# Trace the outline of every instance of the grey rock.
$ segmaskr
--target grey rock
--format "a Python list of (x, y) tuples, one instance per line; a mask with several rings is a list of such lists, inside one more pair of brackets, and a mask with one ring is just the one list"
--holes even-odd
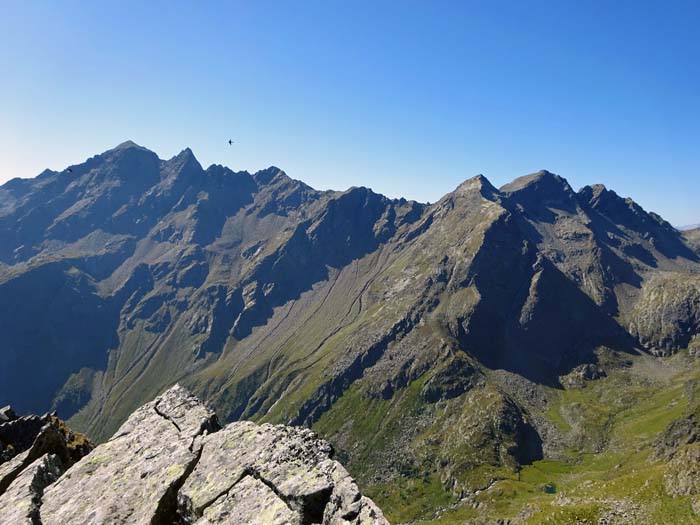
[(11, 421), (17, 418), (17, 416), (10, 405), (0, 408), (0, 424)]
[(696, 496), (700, 495), (700, 444), (695, 443), (679, 450), (673, 459), (669, 463), (664, 478), (664, 483), (667, 493), (672, 496)]
[(152, 402), (139, 409), (120, 429), (112, 439), (127, 434), (136, 430), (143, 431), (143, 422), (134, 415), (140, 412), (152, 416), (151, 410), (164, 419), (170, 422), (181, 435), (192, 440), (196, 437), (202, 435), (206, 432), (213, 432), (220, 429), (216, 414), (202, 404), (200, 400), (180, 385), (175, 385)]
[(629, 332), (653, 352), (664, 355), (670, 354), (680, 349), (688, 347), (694, 336), (700, 332), (700, 276), (672, 272), (668, 272), (653, 277), (643, 287), (641, 297), (631, 312), (629, 318)]
[[(389, 524), (373, 502), (361, 494), (356, 484), (342, 466), (331, 458), (332, 448), (308, 429), (237, 421), (220, 430), (216, 417), (204, 404), (182, 387), (175, 386), (131, 415), (113, 437), (70, 468), (44, 492), (41, 507), (42, 525), (155, 524), (181, 524), (338, 525), (385, 525)], [(18, 456), (13, 462), (25, 461)]]
[(25, 466), (32, 462), (26, 460), (29, 456), (29, 451), (26, 451), (15, 456), (10, 460), (0, 464), (0, 495), (4, 492), (21, 472)]
[(75, 456), (69, 449), (65, 434), (60, 429), (57, 420), (52, 420), (43, 427), (39, 431), (30, 447), (0, 465), (0, 495), (4, 494), (8, 489), (24, 470), (36, 460), (46, 454), (52, 454), (58, 456), (64, 465), (71, 465)]
[(299, 523), (298, 513), (294, 511), (268, 487), (262, 482), (250, 476), (243, 479), (203, 511), (204, 515), (196, 521), (196, 525), (212, 525), (216, 524), (235, 525), (290, 525)]
[(675, 456), (679, 449), (687, 445), (700, 442), (700, 416), (696, 413), (692, 413), (685, 417), (671, 422), (660, 434), (656, 440), (654, 452), (657, 458), (668, 460)]
[(606, 372), (597, 365), (595, 364), (587, 363), (576, 367), (566, 375), (559, 378), (562, 385), (568, 388), (583, 388), (587, 382), (599, 379), (606, 377)]
[(9, 459), (14, 455), (27, 450), (32, 445), (44, 426), (49, 423), (49, 417), (30, 416), (16, 417), (16, 416), (0, 425), (0, 463)]
[[(270, 523), (277, 523), (276, 519), (289, 520), (289, 512), (294, 520), (279, 523), (297, 523), (301, 525), (314, 523), (335, 524), (361, 523), (382, 524), (386, 522), (382, 514), (370, 500), (362, 497), (356, 484), (341, 465), (331, 459), (332, 449), (328, 443), (320, 439), (310, 430), (270, 424), (259, 425), (249, 422), (237, 422), (203, 439), (203, 451), (200, 460), (180, 491), (180, 505), (189, 510), (204, 523), (241, 523), (240, 516), (255, 513), (253, 509), (263, 508), (276, 509), (270, 516)], [(231, 521), (221, 520), (224, 509), (232, 515)], [(241, 493), (249, 494), (249, 498), (242, 498)]]
[(326, 471), (333, 481), (334, 488), (324, 515), (324, 524), (333, 525), (341, 525), (349, 523), (366, 524), (383, 524), (388, 523), (374, 502), (360, 493), (358, 486), (343, 466), (337, 462), (325, 463)]
[(43, 525), (62, 524), (137, 524), (172, 523), (176, 518), (176, 494), (179, 486), (196, 463), (200, 450), (195, 438), (208, 430), (217, 428), (215, 415), (185, 390), (176, 386), (162, 396), (138, 409), (107, 443), (101, 445), (67, 472), (60, 480), (46, 491), (42, 511)]
[[(314, 512), (310, 509), (317, 500), (326, 500), (332, 491), (332, 483), (324, 473), (309, 468), (327, 458), (330, 448), (326, 443), (316, 439), (310, 431), (266, 424), (260, 426), (250, 422), (237, 422), (229, 425), (221, 431), (206, 437), (201, 459), (181, 490), (183, 496), (190, 499), (196, 510), (202, 509), (219, 495), (247, 476), (252, 476), (271, 485), (300, 512)], [(219, 467), (224, 463), (228, 467), (225, 471)]]
[(36, 460), (23, 470), (10, 487), (0, 498), (0, 523), (8, 525), (18, 525), (22, 524), (41, 525), (40, 508), (44, 489), (56, 480), (63, 473), (64, 467), (59, 457), (53, 454), (46, 454)]

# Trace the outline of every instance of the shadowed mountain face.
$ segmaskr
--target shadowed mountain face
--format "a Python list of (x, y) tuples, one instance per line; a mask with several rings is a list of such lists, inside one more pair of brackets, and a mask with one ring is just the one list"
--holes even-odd
[[(210, 403), (225, 420), (246, 419), (313, 425), (338, 445), (361, 480), (429, 471), (450, 455), (450, 468), (441, 470), (442, 482), (459, 491), (459, 472), (481, 465), (517, 465), (543, 456), (543, 433), (528, 415), (528, 404), (494, 378), (502, 371), (529, 383), (560, 388), (560, 377), (585, 365), (640, 352), (667, 355), (687, 346), (700, 329), (700, 257), (694, 232), (680, 233), (662, 219), (599, 185), (574, 191), (563, 178), (545, 171), (523, 177), (497, 190), (481, 175), (467, 181), (433, 205), (384, 198), (365, 188), (319, 192), (273, 168), (250, 174), (214, 165), (204, 170), (188, 149), (168, 161), (133, 143), (126, 143), (62, 172), (46, 171), (31, 181), (15, 179), (0, 187), (0, 324), (3, 336), (0, 375), (0, 405), (11, 402), (21, 411), (43, 411), (53, 406), (76, 427), (101, 440), (112, 433), (134, 409), (178, 381)], [(379, 436), (379, 421), (390, 430)]]

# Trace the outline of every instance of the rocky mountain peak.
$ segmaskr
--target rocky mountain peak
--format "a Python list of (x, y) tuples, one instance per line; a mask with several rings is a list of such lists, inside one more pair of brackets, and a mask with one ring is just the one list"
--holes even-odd
[(151, 151), (146, 148), (137, 144), (131, 140), (126, 140), (110, 150), (110, 151), (114, 151), (132, 149), (138, 149), (147, 151)]
[(132, 194), (141, 192), (159, 180), (159, 168), (160, 160), (154, 152), (129, 141), (88, 159), (84, 162), (70, 167), (71, 172), (65, 171), (60, 173), (62, 189), (68, 193), (77, 193), (81, 196), (88, 197), (83, 192), (90, 188), (89, 195), (94, 196), (99, 193), (104, 193), (111, 188), (120, 186), (124, 197), (126, 193)]
[(462, 194), (477, 192), (487, 199), (491, 199), (498, 191), (484, 175), (479, 174), (464, 181), (457, 187), (453, 193)]
[(582, 206), (596, 211), (616, 224), (626, 227), (644, 235), (657, 237), (663, 235), (676, 239), (680, 238), (680, 234), (666, 221), (657, 214), (645, 210), (631, 198), (623, 198), (614, 191), (608, 189), (602, 184), (586, 186), (580, 190), (577, 195), (579, 201)]
[(618, 203), (625, 200), (619, 197), (615, 192), (607, 189), (605, 185), (601, 184), (594, 184), (585, 186), (579, 190), (578, 194), (582, 204), (593, 207), (599, 207), (614, 202)]
[(99, 155), (90, 159), (81, 165), (77, 165), (72, 168), (74, 173), (79, 173), (88, 171), (92, 169), (100, 167), (101, 162), (114, 166), (121, 174), (134, 176), (139, 173), (140, 169), (147, 166), (150, 168), (157, 167), (159, 160), (156, 153), (131, 141), (126, 141), (111, 149), (106, 151)]
[(505, 193), (513, 193), (528, 189), (545, 190), (572, 191), (567, 181), (562, 177), (547, 170), (539, 170), (537, 172), (519, 177), (507, 184), (501, 187), (499, 190)]
[(19, 416), (8, 406), (0, 409), (0, 522), (4, 525), (42, 524), (39, 513), (44, 489), (59, 478), (65, 471), (91, 451), (94, 445), (81, 434), (73, 432), (54, 414)]
[(580, 198), (587, 203), (591, 204), (601, 198), (601, 196), (606, 194), (608, 191), (605, 185), (601, 184), (594, 184), (582, 187), (578, 192)]
[(168, 165), (168, 169), (174, 172), (196, 171), (199, 172), (204, 171), (201, 165), (190, 148), (186, 148), (170, 159), (164, 162), (167, 167)]
[(256, 172), (253, 175), (254, 180), (260, 185), (267, 185), (271, 183), (273, 179), (279, 177), (284, 178), (288, 178), (285, 172), (275, 166), (271, 166), (267, 168)]
[(573, 212), (576, 206), (575, 193), (566, 179), (547, 170), (540, 170), (538, 172), (520, 177), (500, 188), (500, 192), (511, 202), (521, 205), (526, 209), (537, 210), (543, 207), (550, 207), (559, 208)]

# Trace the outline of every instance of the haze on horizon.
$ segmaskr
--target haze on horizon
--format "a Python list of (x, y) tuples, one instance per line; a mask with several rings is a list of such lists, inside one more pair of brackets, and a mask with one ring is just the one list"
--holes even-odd
[(6, 4), (0, 23), (0, 183), (15, 177), (34, 177), (46, 167), (59, 170), (130, 139), (166, 158), (189, 146), (203, 165), (217, 163), (251, 171), (273, 165), (319, 189), (365, 185), (382, 194), (432, 202), (478, 172), (499, 186), (520, 175), (546, 168), (563, 176), (575, 187), (600, 182), (678, 225), (698, 223), (700, 110), (700, 41), (696, 34), (700, 5), (695, 2), (514, 2), (404, 2), (400, 11), (393, 2), (308, 2), (298, 6), (288, 2), (213, 4), (142, 4), (130, 1), (108, 6), (78, 1), (61, 4), (35, 1)]

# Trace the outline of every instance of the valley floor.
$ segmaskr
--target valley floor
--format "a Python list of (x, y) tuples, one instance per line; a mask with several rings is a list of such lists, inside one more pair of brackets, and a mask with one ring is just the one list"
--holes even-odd
[(681, 495), (695, 491), (687, 486), (687, 477), (700, 484), (696, 467), (665, 458), (661, 438), (671, 424), (697, 412), (700, 401), (700, 362), (685, 352), (671, 358), (633, 357), (630, 366), (613, 371), (607, 377), (586, 383), (583, 388), (560, 389), (546, 388), (547, 406), (538, 416), (552, 423), (562, 433), (560, 441), (549, 446), (544, 459), (523, 467), (520, 472), (490, 469), (480, 473), (485, 481), (484, 487), (460, 498), (446, 496), (438, 479), (408, 480), (376, 485), (367, 490), (394, 524), (506, 524), (517, 525), (552, 524), (596, 524), (675, 525), (700, 523), (700, 517), (693, 510), (694, 496)]

